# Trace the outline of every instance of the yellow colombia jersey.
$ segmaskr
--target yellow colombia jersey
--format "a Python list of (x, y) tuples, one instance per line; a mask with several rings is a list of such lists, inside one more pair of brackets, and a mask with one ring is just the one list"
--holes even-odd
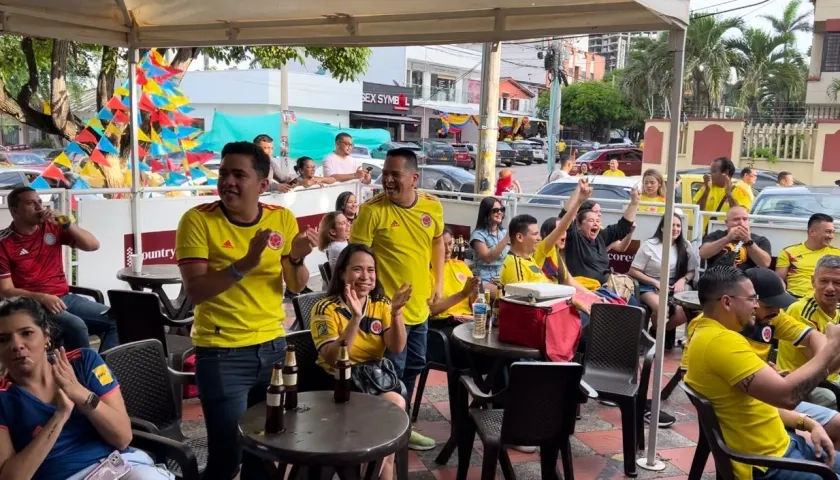
[[(777, 409), (743, 392), (738, 386), (741, 381), (768, 366), (755, 352), (746, 339), (740, 333), (727, 329), (715, 320), (703, 317), (692, 321), (695, 325), (690, 347), (683, 355), (688, 357), (688, 367), (683, 381), (711, 401), (717, 416), (726, 445), (734, 450), (753, 454), (780, 457), (786, 452), (790, 440)], [(740, 480), (752, 478), (752, 467), (733, 462), (735, 477)]]
[(432, 294), (432, 286), (428, 272), (431, 266), (433, 246), (433, 239), (442, 235), (444, 226), (442, 205), (436, 197), (422, 192), (417, 192), (417, 200), (412, 207), (405, 208), (392, 203), (383, 192), (361, 205), (351, 230), (350, 243), (361, 243), (371, 247), (376, 257), (377, 275), (389, 299), (405, 283), (412, 284), (412, 295), (402, 312), (406, 326), (417, 325), (427, 321), (429, 314), (428, 302)]
[(608, 169), (608, 170), (604, 171), (602, 175), (605, 176), (621, 177), (625, 177), (625, 175), (623, 171), (619, 170), (614, 171)]
[[(391, 327), (391, 305), (389, 300), (385, 298), (374, 300), (369, 297), (364, 308), (364, 315), (360, 323), (358, 332), (352, 345), (349, 345), (349, 357), (351, 364), (355, 364), (382, 359), (386, 349), (383, 337), (384, 332)], [(352, 315), (350, 310), (339, 296), (325, 298), (316, 303), (312, 310), (310, 328), (315, 346), (319, 351), (326, 344), (336, 341), (350, 322)], [(320, 354), (316, 363), (330, 373), (334, 372), (334, 368), (326, 363)]]
[[(725, 188), (712, 185), (710, 192), (706, 200), (705, 205), (700, 205), (701, 211), (714, 212), (728, 212), (730, 208), (729, 201), (724, 201), (725, 193)], [(741, 188), (733, 188), (732, 195), (737, 204), (749, 210), (751, 209), (752, 201)], [(701, 186), (693, 198), (695, 204), (700, 200), (705, 190), (706, 186)], [(704, 232), (708, 226), (709, 218), (705, 218), (703, 229), (704, 227)], [(724, 217), (718, 217), (722, 220)]]
[(642, 194), (639, 199), (643, 202), (653, 202), (662, 203), (662, 206), (657, 206), (647, 205), (639, 207), (639, 211), (645, 212), (656, 213), (664, 213), (665, 209), (664, 206), (665, 198), (657, 196), (649, 196)]
[[(811, 296), (797, 301), (787, 309), (787, 314), (808, 326), (824, 333), (828, 323), (837, 324), (840, 319), (840, 311), (835, 312), (834, 317), (829, 317), (818, 305), (815, 299)], [(777, 362), (778, 369), (782, 372), (791, 372), (807, 363), (808, 359), (804, 351), (805, 346), (799, 346), (786, 341), (779, 343), (779, 348)], [(833, 373), (826, 378), (835, 383), (840, 379), (840, 375)]]
[[(444, 278), (443, 293), (444, 297), (449, 297), (463, 290), (464, 286), (469, 278), (474, 275), (467, 264), (461, 260), (451, 259), (445, 262), (443, 278)], [(464, 299), (436, 317), (434, 318), (445, 318), (458, 315), (472, 315), (472, 311), (469, 296)], [(433, 275), (430, 274), (432, 283), (434, 281)]]
[(544, 240), (538, 243), (537, 248), (534, 254), (531, 258), (520, 257), (511, 252), (504, 259), (500, 275), (500, 280), (503, 285), (526, 282), (547, 283), (552, 283), (550, 279), (543, 273), (542, 266), (553, 247), (548, 245)]
[(292, 242), (298, 232), (298, 224), (291, 211), (279, 206), (260, 204), (260, 212), (257, 221), (247, 225), (232, 223), (225, 214), (223, 205), (219, 201), (193, 207), (184, 214), (179, 223), (176, 240), (176, 254), (179, 264), (195, 262), (207, 262), (210, 271), (223, 270), (246, 254), (251, 240), (259, 229), (271, 229), (274, 233), (262, 255), (260, 265), (224, 292), (195, 306), (195, 316), (192, 340), (197, 347), (236, 347), (256, 345), (284, 335), (283, 283), (281, 257), (290, 255)]
[(788, 272), (786, 280), (787, 290), (794, 295), (801, 298), (813, 295), (812, 277), (815, 271), (816, 265), (821, 258), (826, 255), (840, 255), (840, 250), (832, 246), (828, 246), (817, 250), (812, 250), (806, 246), (804, 242), (786, 247), (778, 256), (776, 263), (776, 267), (783, 268), (788, 268)]

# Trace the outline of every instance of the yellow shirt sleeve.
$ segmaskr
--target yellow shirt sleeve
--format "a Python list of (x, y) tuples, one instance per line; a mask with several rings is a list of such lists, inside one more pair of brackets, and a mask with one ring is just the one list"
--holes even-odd
[(299, 227), (296, 219), (290, 210), (284, 209), (281, 213), (283, 216), (282, 223), (287, 240), (285, 241), (281, 251), (281, 257), (289, 256), (291, 252), (294, 239), (296, 238), (299, 232)]
[(551, 245), (548, 245), (545, 240), (541, 240), (538, 244), (536, 250), (532, 259), (537, 265), (543, 265), (545, 260), (553, 249)]
[(790, 255), (786, 247), (778, 256), (776, 260), (776, 268), (790, 268)]
[(443, 213), (443, 209), (442, 205), (439, 200), (435, 198), (434, 202), (435, 208), (433, 209), (432, 218), (434, 226), (434, 233), (433, 237), (437, 238), (441, 236), (445, 227)]
[(340, 334), (336, 317), (337, 313), (333, 307), (325, 304), (324, 302), (318, 302), (313, 308), (311, 318), (310, 329), (316, 349), (319, 350), (324, 345), (338, 339)]
[(382, 321), (383, 332), (392, 326), (393, 321), (392, 323), (391, 305), (390, 301), (387, 300), (383, 301), (381, 316), (380, 320)]
[(352, 225), (350, 234), (349, 243), (359, 243), (371, 247), (372, 245), (375, 231), (373, 207), (368, 203), (360, 205), (357, 217)]
[(750, 346), (746, 338), (735, 332), (726, 332), (713, 341), (707, 342), (704, 361), (709, 369), (733, 387), (746, 378), (764, 368), (769, 368), (765, 362), (760, 358)]
[(506, 285), (523, 281), (518, 272), (516, 264), (516, 258), (512, 255), (507, 255), (504, 260), (500, 275), (500, 281), (503, 286)]
[(812, 328), (783, 312), (781, 312), (770, 322), (775, 328), (774, 336), (780, 340), (790, 342), (796, 346)]
[(736, 203), (741, 206), (745, 208), (749, 211), (752, 206), (752, 199), (750, 195), (741, 188), (736, 186), (732, 191), (732, 196)]
[[(699, 188), (697, 192), (692, 199), (692, 202), (696, 204), (700, 200), (706, 189), (705, 185), (704, 185)], [(701, 206), (701, 210), (702, 208), (704, 206)]]
[(179, 262), (188, 259), (200, 259), (207, 260), (209, 257), (209, 235), (206, 224), (200, 213), (194, 209), (190, 209), (180, 219), (176, 234), (176, 257)]

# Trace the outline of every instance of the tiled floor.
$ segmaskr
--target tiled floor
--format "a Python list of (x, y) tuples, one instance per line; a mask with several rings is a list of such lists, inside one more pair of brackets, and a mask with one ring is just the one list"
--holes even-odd
[[(624, 478), (621, 442), (620, 415), (618, 409), (605, 406), (597, 402), (589, 402), (582, 407), (582, 420), (577, 422), (576, 433), (572, 445), (575, 474), (578, 480)], [(418, 420), (414, 426), (417, 431), (438, 441), (439, 447), (425, 452), (409, 452), (411, 480), (454, 479), (457, 465), (457, 452), (446, 466), (437, 465), (434, 460), (450, 432), (450, 416), (445, 373), (432, 371), (429, 376)], [(659, 430), (657, 444), (658, 455), (666, 466), (664, 471), (652, 472), (639, 469), (638, 478), (686, 478), (694, 453), (698, 432), (698, 426), (694, 410), (684, 393), (678, 388), (663, 405), (663, 409), (674, 415), (678, 422), (670, 428)], [(519, 480), (536, 480), (540, 478), (539, 454), (526, 454), (510, 449), (509, 454)], [(202, 412), (196, 400), (185, 401), (184, 413), (186, 434), (203, 429)], [(666, 352), (662, 385), (666, 385), (679, 363), (681, 349), (675, 348), (672, 353)], [(469, 479), (480, 479), (482, 449), (480, 442), (476, 441), (470, 464)], [(714, 464), (708, 461), (703, 479), (713, 479)], [(643, 456), (646, 452), (638, 452), (637, 458)], [(502, 478), (499, 469), (496, 478)], [(645, 429), (646, 440), (649, 432)]]

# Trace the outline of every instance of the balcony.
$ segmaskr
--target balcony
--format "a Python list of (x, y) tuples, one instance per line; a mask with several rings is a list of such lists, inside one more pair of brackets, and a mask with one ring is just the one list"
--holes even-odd
[(423, 86), (418, 84), (408, 85), (414, 92), (415, 103), (419, 101), (449, 102), (458, 103), (469, 103), (468, 98), (469, 100), (468, 92), (465, 90), (461, 91), (459, 96), (455, 88), (443, 88), (431, 87), (429, 98), (424, 98), (423, 93)]

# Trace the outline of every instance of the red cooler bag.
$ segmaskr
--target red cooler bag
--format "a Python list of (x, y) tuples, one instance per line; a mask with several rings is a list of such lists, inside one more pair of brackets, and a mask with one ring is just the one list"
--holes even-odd
[(580, 317), (570, 298), (543, 301), (535, 304), (512, 297), (503, 297), (500, 302), (498, 327), (500, 341), (542, 350), (550, 361), (559, 362), (569, 361), (574, 357), (581, 332), (581, 322)]

